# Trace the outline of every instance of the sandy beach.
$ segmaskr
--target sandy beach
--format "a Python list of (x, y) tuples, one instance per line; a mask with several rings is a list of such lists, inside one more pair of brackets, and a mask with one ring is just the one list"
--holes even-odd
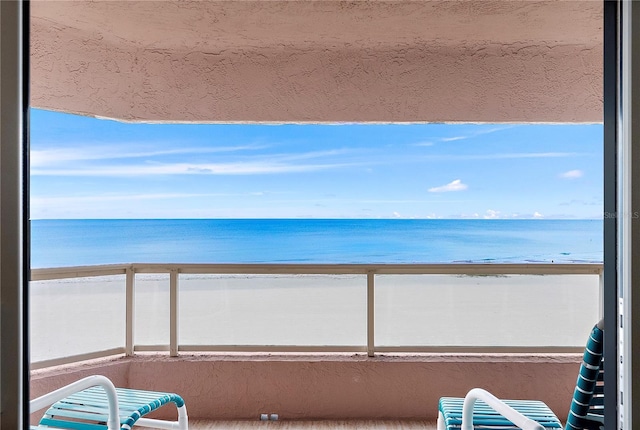
[[(375, 342), (380, 346), (583, 346), (585, 337), (599, 316), (599, 283), (597, 275), (524, 275), (490, 276), (434, 275), (377, 275), (375, 283)], [(366, 277), (362, 275), (181, 275), (179, 282), (179, 343), (183, 345), (331, 345), (366, 345)], [(31, 362), (125, 346), (125, 280), (123, 275), (91, 278), (32, 282), (30, 288)], [(169, 275), (136, 275), (136, 294), (135, 343), (141, 345), (169, 345)]]

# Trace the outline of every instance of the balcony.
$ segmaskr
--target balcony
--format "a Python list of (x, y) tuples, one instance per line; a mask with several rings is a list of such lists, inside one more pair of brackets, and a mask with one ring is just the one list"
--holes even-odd
[(238, 421), (239, 428), (268, 425), (257, 420), (261, 413), (277, 413), (282, 422), (332, 420), (326, 424), (338, 429), (342, 420), (373, 428), (377, 425), (424, 425), (435, 420), (440, 395), (462, 395), (471, 387), (482, 386), (502, 397), (541, 399), (565, 419), (587, 333), (601, 314), (602, 264), (273, 265), (229, 264), (131, 264), (119, 265), (33, 269), (30, 287), (31, 324), (32, 398), (86, 375), (100, 373), (112, 378), (116, 385), (180, 393), (186, 400), (193, 423), (208, 429)]

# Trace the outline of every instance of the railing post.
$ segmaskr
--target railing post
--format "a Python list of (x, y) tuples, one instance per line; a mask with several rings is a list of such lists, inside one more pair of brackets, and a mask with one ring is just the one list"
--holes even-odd
[(126, 317), (125, 328), (126, 332), (125, 349), (125, 354), (128, 356), (134, 356), (134, 334), (135, 312), (135, 272), (132, 266), (126, 269)]
[(375, 288), (374, 280), (374, 276), (375, 276), (373, 271), (368, 271), (367, 274), (367, 353), (369, 357), (373, 357), (375, 354), (375, 346), (374, 327), (375, 317), (374, 286)]
[(178, 356), (178, 270), (172, 269), (170, 272), (170, 346), (170, 356)]

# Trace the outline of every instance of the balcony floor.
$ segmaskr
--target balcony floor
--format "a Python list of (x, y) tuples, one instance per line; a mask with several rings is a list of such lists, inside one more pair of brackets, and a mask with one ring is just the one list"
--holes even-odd
[(359, 420), (319, 421), (269, 421), (265, 422), (257, 420), (253, 421), (220, 421), (198, 420), (190, 420), (189, 424), (190, 430), (227, 430), (240, 429), (291, 430), (331, 430), (335, 429), (354, 430), (393, 430), (397, 429), (406, 430), (436, 430), (436, 422), (424, 421), (380, 420)]

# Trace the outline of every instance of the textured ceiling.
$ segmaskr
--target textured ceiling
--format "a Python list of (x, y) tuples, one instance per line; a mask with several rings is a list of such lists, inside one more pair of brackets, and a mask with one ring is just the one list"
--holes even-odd
[(511, 0), (411, 1), (162, 1), (33, 1), (31, 7), (32, 106), (133, 121), (185, 121), (208, 122), (251, 121), (283, 122), (392, 121), (585, 122), (602, 121), (602, 3), (598, 1), (515, 1)]

